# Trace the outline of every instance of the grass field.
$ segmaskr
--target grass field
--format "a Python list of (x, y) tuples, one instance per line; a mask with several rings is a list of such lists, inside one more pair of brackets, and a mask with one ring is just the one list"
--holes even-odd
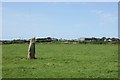
[(36, 44), (36, 55), (37, 59), (31, 60), (27, 60), (26, 58), (27, 54), (28, 44), (8, 44), (2, 46), (3, 53), (2, 54), (2, 77), (5, 78), (94, 78), (92, 77), (96, 78), (100, 77), (101, 78), (117, 78), (118, 76), (118, 50), (117, 45), (107, 44), (106, 45), (102, 44), (103, 45), (95, 44)]

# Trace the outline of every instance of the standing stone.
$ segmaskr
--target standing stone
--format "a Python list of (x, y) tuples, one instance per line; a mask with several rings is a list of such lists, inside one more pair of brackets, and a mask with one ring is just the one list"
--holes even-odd
[(35, 56), (35, 37), (31, 39), (30, 42), (28, 50), (28, 57), (26, 58), (31, 59), (36, 59)]

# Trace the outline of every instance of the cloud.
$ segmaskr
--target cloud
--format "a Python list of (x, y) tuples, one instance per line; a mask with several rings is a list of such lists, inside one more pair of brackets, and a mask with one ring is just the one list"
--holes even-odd
[(98, 17), (101, 21), (102, 24), (105, 24), (116, 23), (118, 18), (117, 15), (117, 13), (114, 13), (110, 12), (112, 13), (101, 10), (91, 10), (90, 12), (96, 15), (97, 17), (98, 15)]
[(97, 14), (99, 14), (103, 13), (103, 10), (91, 10), (90, 12)]

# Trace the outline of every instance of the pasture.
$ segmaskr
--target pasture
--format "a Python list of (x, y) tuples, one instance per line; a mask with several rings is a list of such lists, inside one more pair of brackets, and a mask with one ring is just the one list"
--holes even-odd
[(26, 59), (27, 55), (28, 44), (10, 44), (2, 45), (2, 77), (5, 78), (117, 78), (118, 76), (118, 46), (114, 44), (101, 44), (103, 45), (97, 44), (43, 44), (37, 43), (36, 46), (36, 55), (37, 59), (28, 60)]

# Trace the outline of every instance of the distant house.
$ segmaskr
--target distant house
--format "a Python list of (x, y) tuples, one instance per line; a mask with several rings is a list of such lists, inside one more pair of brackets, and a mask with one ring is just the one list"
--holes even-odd
[(77, 40), (83, 41), (86, 39), (83, 37), (82, 37)]
[(108, 42), (112, 41), (111, 38), (107, 38), (106, 41), (110, 41)]

